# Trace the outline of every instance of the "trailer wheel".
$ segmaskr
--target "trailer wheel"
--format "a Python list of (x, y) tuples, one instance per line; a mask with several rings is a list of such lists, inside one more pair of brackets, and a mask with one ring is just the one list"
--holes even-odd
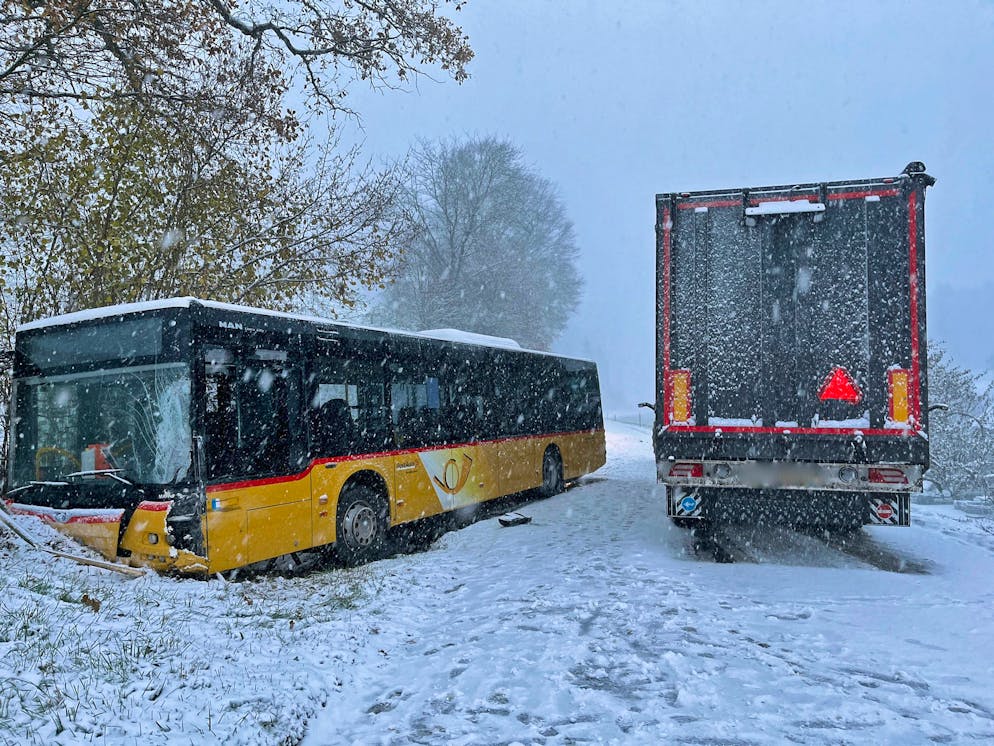
[(692, 550), (697, 557), (703, 554), (710, 554), (713, 550), (714, 542), (710, 526), (702, 522), (691, 527), (690, 537)]
[(363, 484), (356, 484), (348, 487), (342, 492), (339, 498), (337, 511), (335, 553), (345, 565), (356, 565), (366, 563), (379, 557), (386, 547), (387, 513), (387, 503), (378, 492)]
[(541, 493), (545, 498), (563, 492), (564, 488), (563, 470), (561, 458), (557, 448), (551, 445), (544, 454), (542, 470), (543, 478), (541, 489)]

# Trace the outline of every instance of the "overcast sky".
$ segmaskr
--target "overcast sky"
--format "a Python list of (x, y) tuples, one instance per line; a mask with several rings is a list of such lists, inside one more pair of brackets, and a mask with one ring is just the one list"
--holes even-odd
[(582, 304), (556, 350), (597, 360), (608, 412), (654, 396), (654, 194), (663, 192), (897, 175), (910, 160), (922, 160), (938, 181), (926, 201), (929, 337), (945, 340), (957, 361), (975, 368), (994, 367), (994, 259), (990, 258), (994, 162), (994, 3), (969, 0), (954, 2), (617, 2), (473, 0), (453, 17), (465, 28), (475, 52), (470, 80), (460, 86), (440, 75), (407, 91), (355, 92), (352, 103), (361, 114), (368, 155), (401, 156), (416, 139), (493, 133), (517, 144), (536, 171), (556, 183), (576, 228), (586, 286)]

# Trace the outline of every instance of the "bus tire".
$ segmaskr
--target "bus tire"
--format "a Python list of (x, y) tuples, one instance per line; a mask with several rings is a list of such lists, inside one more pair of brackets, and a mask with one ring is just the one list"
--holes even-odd
[(353, 484), (345, 488), (339, 496), (337, 511), (335, 553), (345, 565), (358, 565), (377, 559), (383, 552), (386, 545), (387, 519), (387, 503), (381, 494), (367, 485)]
[(564, 488), (563, 470), (561, 457), (558, 450), (555, 446), (550, 446), (545, 452), (543, 459), (542, 473), (543, 477), (542, 484), (540, 490), (543, 497), (549, 497), (563, 492)]

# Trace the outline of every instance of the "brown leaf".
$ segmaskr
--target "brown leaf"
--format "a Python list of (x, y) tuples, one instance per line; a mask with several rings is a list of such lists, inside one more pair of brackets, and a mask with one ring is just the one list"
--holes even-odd
[(101, 607), (101, 603), (98, 599), (90, 597), (88, 594), (84, 593), (81, 598), (81, 602), (95, 612), (99, 611)]

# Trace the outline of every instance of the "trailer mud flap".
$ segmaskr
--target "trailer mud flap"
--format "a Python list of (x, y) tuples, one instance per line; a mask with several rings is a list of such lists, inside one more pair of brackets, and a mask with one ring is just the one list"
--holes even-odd
[(910, 526), (910, 494), (899, 494), (892, 496), (867, 498), (867, 514), (866, 523), (870, 525)]
[(667, 516), (673, 518), (701, 518), (703, 502), (697, 492), (689, 492), (678, 488), (666, 487), (667, 499)]

